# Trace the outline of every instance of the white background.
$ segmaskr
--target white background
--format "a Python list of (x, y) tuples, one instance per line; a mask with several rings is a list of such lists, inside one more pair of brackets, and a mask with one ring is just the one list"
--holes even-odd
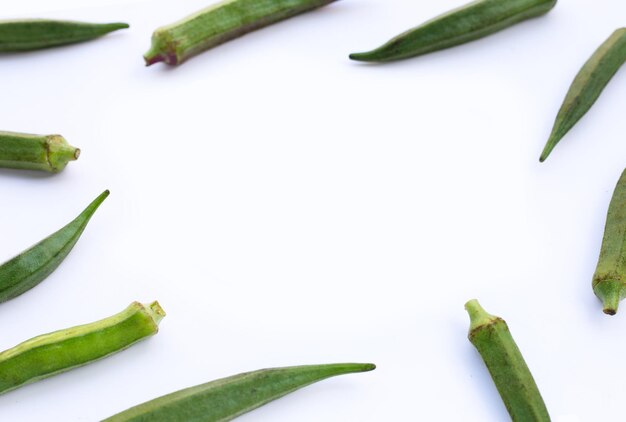
[(506, 318), (555, 421), (623, 420), (626, 388), (626, 309), (613, 318), (603, 315), (590, 286), (600, 247), (608, 203), (617, 180), (626, 163), (626, 72), (618, 73), (594, 107), (541, 165), (538, 158), (569, 85), (582, 64), (613, 30), (626, 24), (626, 6), (622, 0), (566, 0), (547, 15), (461, 47), (389, 65), (366, 65), (348, 61), (348, 53), (371, 49), (406, 29), (464, 3), (460, 0), (344, 0), (220, 46), (174, 69), (159, 65), (145, 69), (141, 56), (148, 47), (152, 30), (206, 6), (208, 0), (134, 1), (22, 0), (3, 5), (2, 18), (39, 17), (103, 22), (128, 21), (132, 28), (84, 44), (30, 53), (0, 55), (1, 129), (42, 134), (61, 133), (83, 153), (58, 176), (0, 170), (0, 261), (6, 260), (66, 224), (106, 187), (112, 191), (65, 262), (38, 287), (0, 307), (0, 350), (36, 335), (102, 318), (122, 310), (132, 301), (158, 299), (168, 314), (158, 335), (107, 359), (0, 396), (0, 420), (94, 421), (163, 394), (225, 376), (266, 367), (351, 361), (377, 363), (377, 371), (326, 380), (242, 417), (240, 421), (500, 421), (509, 418), (482, 361), (467, 339), (466, 301), (477, 297), (488, 311)]

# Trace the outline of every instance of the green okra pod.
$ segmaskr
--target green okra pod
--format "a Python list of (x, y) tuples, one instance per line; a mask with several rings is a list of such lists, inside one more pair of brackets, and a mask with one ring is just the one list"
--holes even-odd
[(333, 376), (374, 370), (376, 365), (370, 364), (346, 363), (340, 364), (314, 365), (265, 369), (236, 375), (178, 391), (138, 405), (106, 419), (102, 422), (137, 422), (141, 421), (162, 422), (221, 422), (228, 421), (281, 397), (306, 386)]
[(626, 28), (622, 28), (615, 31), (594, 53), (578, 73), (573, 82), (558, 113), (550, 136), (540, 157), (540, 162), (544, 161), (558, 143), (588, 111), (599, 97), (604, 89), (626, 60)]
[(176, 65), (201, 52), (260, 28), (328, 4), (337, 0), (224, 0), (170, 25), (159, 28), (152, 34), (152, 45), (144, 57), (147, 66), (161, 61), (171, 65)]
[(400, 34), (383, 45), (369, 52), (351, 54), (350, 59), (359, 61), (372, 62), (386, 62), (409, 58), (455, 46), (484, 37), (525, 20), (545, 14), (556, 5), (557, 0), (478, 0), (439, 16), (417, 27)]
[(35, 170), (45, 171), (55, 173), (62, 171), (66, 166), (68, 162), (78, 159), (81, 150), (68, 144), (66, 140), (60, 135), (35, 135), (0, 131), (0, 167), (16, 169)]
[(88, 41), (117, 30), (130, 27), (125, 23), (109, 23), (101, 24), (67, 21), (37, 19), (27, 20), (0, 21), (0, 52), (13, 52), (28, 51)]
[(592, 286), (595, 294), (603, 303), (604, 314), (615, 315), (618, 309), (619, 302), (626, 296), (626, 170), (624, 170), (616, 186), (609, 206), (603, 239), (598, 263), (593, 277)]
[(101, 204), (110, 195), (108, 190), (100, 195), (79, 215), (75, 219), (59, 230), (0, 266), (0, 303), (7, 301), (25, 292), (40, 283), (57, 268), (70, 252), (86, 227), (90, 219)]
[(128, 306), (124, 311), (99, 321), (53, 332), (33, 338), (0, 353), (0, 394), (22, 386), (89, 363), (98, 360), (125, 349), (137, 342), (158, 332), (158, 324), (166, 314), (156, 301), (148, 305), (135, 302)]
[(521, 353), (512, 337), (506, 322), (500, 318), (487, 313), (476, 300), (471, 300), (464, 305), (470, 316), (470, 327), (468, 337), (470, 341), (477, 349), (484, 361), (507, 409), (513, 421), (526, 422), (546, 422), (551, 420), (541, 395), (529, 369), (525, 362)]

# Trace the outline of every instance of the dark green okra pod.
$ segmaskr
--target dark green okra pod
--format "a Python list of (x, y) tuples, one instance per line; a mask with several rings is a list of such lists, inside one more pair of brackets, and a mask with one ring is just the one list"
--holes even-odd
[(62, 171), (66, 166), (68, 162), (78, 159), (81, 150), (68, 144), (66, 140), (60, 135), (34, 135), (0, 131), (0, 167), (17, 169), (38, 170), (56, 173)]
[(369, 52), (354, 53), (349, 56), (352, 60), (371, 62), (386, 62), (409, 58), (448, 48), (481, 38), (525, 20), (545, 14), (556, 5), (557, 0), (478, 0), (435, 18), (417, 27), (400, 34), (383, 45)]
[(201, 52), (260, 28), (328, 4), (337, 0), (226, 0), (211, 6), (170, 25), (159, 28), (152, 34), (152, 44), (150, 49), (144, 56), (147, 66), (162, 61), (170, 65), (176, 65)]
[(626, 296), (626, 170), (624, 170), (615, 189), (609, 206), (603, 240), (596, 270), (593, 277), (592, 286), (595, 294), (603, 303), (604, 314), (615, 315), (618, 309), (619, 302)]
[(11, 52), (28, 51), (88, 41), (120, 29), (129, 28), (128, 24), (122, 23), (111, 23), (99, 24), (69, 21), (64, 21), (37, 19), (31, 20), (0, 21), (0, 52)]
[(99, 321), (46, 334), (28, 340), (12, 348), (0, 353), (0, 394), (22, 386), (89, 363), (125, 349), (137, 342), (158, 332), (158, 324), (166, 314), (156, 301), (148, 305), (135, 302), (128, 306), (124, 311)]
[(346, 374), (375, 370), (375, 364), (338, 364), (316, 365), (266, 369), (236, 375), (178, 391), (141, 404), (106, 419), (102, 422), (202, 422), (220, 422), (229, 421), (233, 419), (296, 390), (330, 377)]
[(550, 136), (540, 157), (541, 163), (546, 159), (557, 144), (588, 111), (599, 97), (606, 86), (626, 60), (626, 27), (615, 31), (594, 53), (578, 73), (573, 82), (558, 113)]
[(550, 418), (547, 410), (536, 384), (525, 362), (521, 353), (512, 337), (507, 325), (503, 319), (489, 314), (482, 308), (476, 300), (471, 300), (464, 305), (470, 316), (469, 340), (477, 349), (484, 361), (507, 409), (513, 421), (526, 422), (549, 422)]
[(80, 237), (92, 216), (109, 194), (108, 190), (97, 197), (83, 212), (67, 225), (20, 254), (0, 266), (0, 303), (7, 301), (21, 294), (34, 287), (41, 282), (57, 268), (70, 252)]

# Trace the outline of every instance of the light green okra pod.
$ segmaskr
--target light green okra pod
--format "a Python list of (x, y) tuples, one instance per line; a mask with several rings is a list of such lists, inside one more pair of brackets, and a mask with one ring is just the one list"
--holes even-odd
[(545, 14), (556, 5), (557, 0), (478, 0), (439, 16), (417, 27), (400, 34), (383, 45), (369, 52), (354, 53), (349, 56), (353, 60), (371, 62), (386, 62), (409, 58), (455, 46), (484, 37), (525, 20)]
[(260, 28), (328, 4), (337, 0), (226, 0), (208, 7), (173, 24), (159, 28), (152, 34), (152, 44), (150, 49), (144, 56), (147, 66), (162, 61), (170, 65), (176, 65), (201, 52)]
[(0, 353), (0, 394), (22, 386), (89, 363), (125, 349), (137, 342), (158, 332), (158, 324), (166, 314), (156, 301), (148, 305), (135, 302), (128, 306), (124, 311), (99, 321), (53, 332), (33, 338)]
[(619, 302), (626, 296), (626, 170), (624, 170), (615, 189), (609, 206), (603, 240), (596, 270), (593, 277), (592, 286), (595, 294), (603, 303), (604, 314), (615, 315), (618, 309)]
[(546, 407), (531, 373), (504, 320), (500, 318), (487, 313), (476, 300), (471, 300), (464, 305), (470, 316), (469, 340), (477, 349), (484, 361), (511, 417), (514, 422), (549, 422), (550, 418)]
[(375, 370), (375, 364), (346, 363), (340, 364), (314, 365), (265, 369), (236, 375), (178, 391), (141, 404), (106, 419), (102, 422), (222, 422), (229, 421), (243, 414), (308, 385), (331, 377), (346, 374)]
[(120, 29), (129, 28), (128, 24), (122, 23), (111, 23), (99, 24), (69, 21), (37, 19), (27, 20), (0, 21), (0, 52), (13, 52), (28, 51), (88, 41)]
[(68, 162), (78, 159), (81, 150), (68, 144), (66, 140), (60, 135), (35, 135), (0, 131), (0, 167), (16, 169), (35, 170), (45, 171), (55, 173), (62, 171), (66, 166)]
[(578, 73), (573, 82), (558, 113), (550, 136), (540, 157), (541, 163), (547, 158), (557, 144), (588, 111), (599, 97), (604, 89), (626, 60), (626, 27), (615, 31), (594, 53)]
[(79, 215), (75, 219), (59, 230), (0, 266), (0, 303), (7, 301), (31, 289), (41, 282), (57, 268), (70, 252), (86, 227), (90, 219), (101, 204), (110, 195), (108, 190), (100, 195)]

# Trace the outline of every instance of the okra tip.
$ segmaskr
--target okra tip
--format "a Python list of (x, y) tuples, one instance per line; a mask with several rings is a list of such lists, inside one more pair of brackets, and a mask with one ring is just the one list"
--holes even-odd
[(356, 61), (361, 61), (366, 62), (371, 61), (375, 58), (373, 58), (371, 52), (362, 52), (360, 53), (352, 53), (349, 55), (349, 59)]
[(107, 34), (113, 32), (123, 29), (126, 29), (130, 27), (129, 24), (120, 22), (112, 22), (114, 23), (110, 23), (100, 24), (101, 29), (103, 34)]
[(552, 151), (555, 145), (550, 141), (548, 141), (543, 150), (539, 159), (539, 160), (542, 164), (548, 157)]
[(360, 370), (363, 372), (367, 372), (372, 371), (376, 369), (376, 365), (372, 363), (364, 363), (366, 364), (361, 364), (361, 366)]
[(101, 193), (93, 202), (93, 204), (98, 206), (110, 195), (110, 191), (107, 189)]
[(117, 23), (111, 23), (110, 26), (116, 30), (119, 29), (127, 29), (131, 26), (129, 24), (120, 22), (115, 22)]
[(108, 196), (109, 196), (110, 192), (109, 190), (106, 190), (103, 192), (91, 202), (79, 217), (79, 218), (83, 217), (87, 217), (87, 220), (91, 218), (91, 217), (96, 211)]
[(390, 62), (400, 60), (406, 57), (398, 56), (396, 47), (392, 41), (379, 47), (369, 51), (353, 53), (349, 54), (349, 59), (356, 61), (365, 62), (377, 63)]
[(618, 309), (619, 303), (626, 295), (626, 287), (622, 282), (615, 280), (603, 280), (594, 286), (594, 292), (598, 298), (603, 302), (603, 312), (608, 315), (612, 316), (616, 314)]
[(486, 312), (479, 303), (476, 299), (472, 299), (465, 304), (465, 308), (469, 315), (470, 319), (470, 324), (469, 333), (480, 327), (488, 324), (498, 319), (498, 317), (492, 315)]
[(114, 23), (109, 23), (101, 24), (103, 29), (108, 33), (123, 29), (127, 29), (130, 27), (129, 24), (121, 22), (112, 22)]

